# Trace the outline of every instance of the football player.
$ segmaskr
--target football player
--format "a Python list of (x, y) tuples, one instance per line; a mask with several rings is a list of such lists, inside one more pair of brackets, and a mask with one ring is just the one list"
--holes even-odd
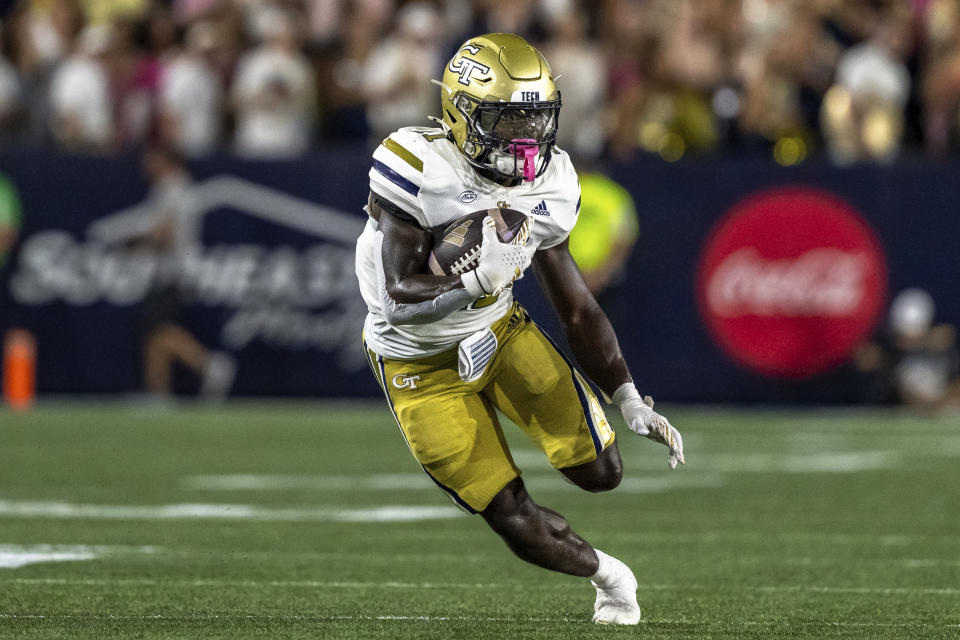
[[(577, 175), (566, 153), (555, 146), (561, 102), (554, 75), (543, 56), (523, 39), (512, 34), (489, 34), (467, 40), (448, 63), (440, 84), (442, 115), (437, 128), (403, 128), (388, 136), (373, 154), (367, 226), (357, 242), (356, 270), (369, 311), (363, 333), (369, 361), (408, 446), (426, 473), (464, 510), (479, 514), (518, 557), (546, 568), (588, 578), (596, 589), (594, 623), (635, 625), (640, 619), (635, 576), (624, 563), (596, 549), (575, 533), (562, 515), (533, 502), (506, 445), (496, 411), (512, 420), (540, 447), (552, 465), (572, 483), (590, 492), (614, 490), (623, 475), (614, 432), (589, 384), (513, 298), (511, 284), (532, 263), (539, 282), (558, 313), (568, 341), (584, 372), (621, 409), (630, 430), (667, 445), (670, 468), (684, 462), (681, 435), (636, 390), (611, 325), (587, 288), (569, 252), (567, 238), (576, 221), (580, 202)], [(499, 208), (529, 212), (528, 221), (513, 242), (499, 242), (491, 217), (484, 218), (478, 267), (458, 275), (432, 275), (426, 269), (432, 245), (432, 231), (476, 210)]]

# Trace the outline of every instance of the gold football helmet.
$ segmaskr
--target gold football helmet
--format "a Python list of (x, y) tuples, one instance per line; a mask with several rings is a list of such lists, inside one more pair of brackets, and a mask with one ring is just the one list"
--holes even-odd
[(456, 145), (471, 164), (501, 178), (530, 181), (543, 173), (549, 163), (556, 139), (561, 101), (552, 71), (541, 53), (522, 38), (512, 34), (495, 33), (474, 37), (463, 43), (447, 65), (441, 82), (435, 82), (441, 86), (442, 125), (451, 133)]

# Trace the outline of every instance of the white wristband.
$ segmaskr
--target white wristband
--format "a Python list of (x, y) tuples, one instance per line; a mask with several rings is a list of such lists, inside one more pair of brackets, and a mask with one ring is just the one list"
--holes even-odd
[(464, 288), (476, 299), (488, 295), (479, 282), (479, 278), (475, 269), (460, 275)]
[(623, 384), (616, 389), (612, 396), (613, 402), (618, 406), (622, 407), (624, 402), (633, 399), (643, 402), (635, 386), (631, 381)]

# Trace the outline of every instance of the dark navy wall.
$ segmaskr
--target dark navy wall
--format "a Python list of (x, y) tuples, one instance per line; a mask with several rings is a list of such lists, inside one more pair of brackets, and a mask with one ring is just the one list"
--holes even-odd
[[(700, 250), (712, 226), (734, 203), (758, 189), (786, 185), (808, 185), (831, 191), (855, 206), (873, 227), (886, 250), (891, 293), (912, 285), (927, 288), (938, 302), (937, 320), (960, 323), (960, 188), (960, 165), (905, 161), (890, 167), (839, 168), (812, 164), (786, 170), (763, 160), (736, 160), (673, 165), (647, 159), (612, 166), (609, 173), (633, 193), (640, 215), (641, 235), (625, 279), (602, 298), (640, 388), (662, 400), (716, 402), (853, 402), (862, 396), (863, 383), (848, 365), (813, 380), (788, 381), (765, 378), (741, 369), (711, 341), (698, 315), (693, 287)], [(337, 294), (302, 305), (286, 299), (264, 307), (273, 312), (295, 306), (302, 320), (325, 318), (334, 335), (313, 341), (259, 336), (238, 348), (225, 341), (224, 325), (251, 304), (250, 300), (233, 306), (208, 302), (189, 309), (184, 320), (208, 344), (237, 352), (240, 363), (237, 393), (255, 395), (364, 396), (378, 394), (360, 354), (358, 295), (347, 257), (351, 243), (319, 233), (305, 234), (280, 222), (236, 212), (233, 205), (221, 205), (206, 217), (203, 242), (210, 247), (256, 246), (261, 253), (287, 246), (308, 270), (317, 247), (329, 246), (339, 256), (336, 268), (325, 275), (341, 283)], [(138, 305), (115, 305), (106, 299), (79, 305), (61, 299), (39, 304), (19, 303), (12, 292), (12, 279), (24, 268), (17, 250), (0, 270), (0, 328), (25, 325), (36, 333), (40, 352), (38, 384), (41, 392), (127, 392), (139, 389)], [(136, 157), (94, 159), (19, 152), (0, 154), (0, 169), (18, 185), (25, 213), (20, 245), (43, 230), (64, 229), (81, 245), (89, 223), (142, 201), (147, 188)], [(189, 167), (198, 182), (225, 175), (337, 210), (361, 224), (367, 189), (368, 155), (358, 151), (320, 154), (295, 163), (251, 163), (223, 158), (196, 163)], [(554, 317), (531, 274), (517, 285), (517, 293), (543, 327), (560, 338)], [(187, 392), (196, 384), (183, 375), (177, 382)]]

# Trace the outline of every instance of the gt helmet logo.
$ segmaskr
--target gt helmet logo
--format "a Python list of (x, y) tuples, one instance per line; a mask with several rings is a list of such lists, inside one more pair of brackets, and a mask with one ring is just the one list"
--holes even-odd
[[(487, 74), (491, 71), (490, 67), (462, 54), (457, 60), (456, 56), (451, 61), (449, 65), (449, 70), (459, 74), (458, 83), (469, 86), (472, 74), (477, 71), (483, 74)], [(466, 44), (459, 52), (468, 51), (475, 55), (480, 52), (480, 48), (474, 45)]]

